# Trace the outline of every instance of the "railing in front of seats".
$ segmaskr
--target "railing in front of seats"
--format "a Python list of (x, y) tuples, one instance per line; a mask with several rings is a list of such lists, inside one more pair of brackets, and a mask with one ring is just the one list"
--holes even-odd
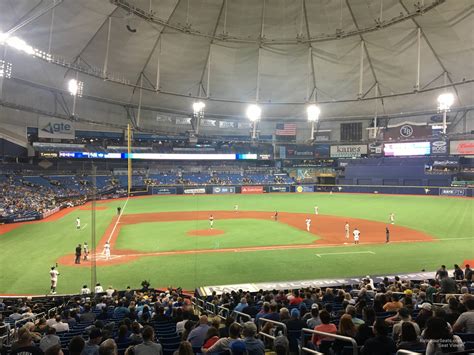
[(352, 338), (335, 334), (318, 331), (306, 328), (302, 329), (301, 341), (302, 339), (301, 353), (306, 352), (319, 355), (320, 353), (313, 349), (311, 349), (305, 346), (304, 345), (305, 334), (317, 334), (351, 343), (352, 345), (353, 351), (353, 355), (358, 355), (358, 346), (356, 341)]

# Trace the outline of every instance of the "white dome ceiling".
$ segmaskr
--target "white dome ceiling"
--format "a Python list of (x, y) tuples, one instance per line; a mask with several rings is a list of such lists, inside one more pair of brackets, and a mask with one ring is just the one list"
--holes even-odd
[[(259, 101), (264, 107), (264, 116), (273, 117), (298, 118), (305, 115), (304, 105), (309, 101), (321, 102), (324, 116), (372, 116), (375, 111), (390, 114), (411, 111), (433, 110), (436, 106), (436, 97), (442, 90), (431, 90), (446, 84), (456, 84), (449, 89), (457, 95), (455, 106), (474, 105), (473, 83), (474, 75), (474, 6), (472, 0), (425, 1), (403, 0), (131, 0), (64, 0), (46, 11), (52, 0), (1, 0), (0, 29), (4, 33), (20, 25), (12, 35), (18, 36), (34, 47), (62, 59), (55, 63), (25, 57), (8, 48), (5, 59), (13, 63), (13, 77), (24, 81), (64, 90), (66, 79), (74, 77), (76, 69), (80, 69), (80, 80), (84, 81), (84, 95), (93, 98), (101, 98), (125, 104), (138, 104), (138, 86), (143, 85), (142, 105), (146, 107), (181, 112), (189, 111), (194, 97), (200, 96), (207, 100), (206, 113), (224, 117), (244, 114), (243, 103)], [(418, 44), (420, 49), (419, 93), (414, 94), (418, 71)], [(378, 95), (384, 99), (370, 100)]]

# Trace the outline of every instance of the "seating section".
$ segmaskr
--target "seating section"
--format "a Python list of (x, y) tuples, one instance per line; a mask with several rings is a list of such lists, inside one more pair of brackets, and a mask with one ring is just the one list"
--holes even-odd
[[(298, 290), (264, 291), (250, 293), (242, 290), (204, 297), (187, 295), (173, 290), (162, 291), (150, 289), (142, 290), (111, 291), (106, 294), (56, 297), (42, 297), (30, 299), (12, 299), (0, 300), (0, 311), (4, 321), (0, 323), (0, 336), (3, 354), (7, 354), (17, 346), (16, 339), (22, 328), (30, 330), (34, 336), (36, 347), (47, 328), (68, 324), (69, 330), (57, 333), (63, 353), (68, 355), (71, 339), (78, 336), (87, 341), (90, 334), (99, 332), (102, 339), (114, 339), (119, 355), (124, 355), (128, 348), (141, 342), (140, 334), (148, 325), (154, 329), (154, 341), (162, 345), (163, 355), (172, 355), (193, 329), (203, 325), (207, 327), (216, 327), (220, 337), (226, 336), (232, 322), (242, 323), (242, 342), (254, 345), (262, 340), (261, 347), (274, 352), (277, 344), (285, 344), (275, 339), (287, 337), (288, 347), (284, 353), (303, 354), (307, 348), (326, 354), (353, 354), (366, 352), (374, 338), (393, 349), (391, 353), (404, 348), (403, 341), (405, 335), (395, 328), (407, 321), (420, 329), (420, 333), (411, 341), (409, 349), (418, 353), (425, 353), (425, 347), (431, 348), (440, 339), (432, 332), (438, 321), (449, 323), (454, 335), (447, 333), (445, 341), (452, 345), (459, 341), (457, 350), (474, 350), (474, 331), (468, 322), (460, 321), (461, 315), (469, 317), (474, 309), (473, 281), (465, 279), (457, 282), (459, 289), (455, 295), (443, 293), (442, 285), (438, 280), (422, 281), (401, 281), (397, 279), (374, 285), (370, 279), (364, 279), (360, 284), (325, 288), (310, 288)], [(338, 338), (317, 339), (323, 334), (314, 333), (310, 324), (316, 325), (314, 330), (318, 331), (322, 325)], [(250, 323), (256, 323), (257, 331), (256, 335), (249, 335)], [(194, 354), (202, 353), (201, 347), (193, 343)], [(263, 350), (255, 350), (252, 354), (263, 355)], [(330, 331), (326, 323), (335, 329)]]

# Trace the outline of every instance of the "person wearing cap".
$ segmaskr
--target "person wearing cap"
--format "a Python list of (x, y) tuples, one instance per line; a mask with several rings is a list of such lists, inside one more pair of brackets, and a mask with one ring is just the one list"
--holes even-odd
[(264, 355), (265, 351), (265, 347), (262, 340), (256, 338), (257, 331), (257, 327), (254, 323), (249, 321), (249, 322), (244, 323), (242, 332), (243, 340), (246, 346), (247, 352), (248, 355)]
[(89, 335), (89, 339), (86, 343), (83, 350), (82, 349), (81, 355), (98, 355), (99, 353), (99, 345), (102, 341), (102, 333), (100, 329), (93, 327), (95, 328), (92, 328)]
[(321, 324), (321, 320), (319, 316), (319, 307), (317, 303), (313, 303), (311, 307), (311, 313), (310, 311), (311, 316), (312, 317), (308, 319), (306, 323), (307, 327), (311, 329), (314, 329), (316, 326)]
[(432, 306), (430, 303), (426, 302), (427, 303), (423, 303), (421, 307), (417, 317), (416, 317), (415, 321), (418, 325), (421, 330), (425, 327), (427, 320), (433, 317)]

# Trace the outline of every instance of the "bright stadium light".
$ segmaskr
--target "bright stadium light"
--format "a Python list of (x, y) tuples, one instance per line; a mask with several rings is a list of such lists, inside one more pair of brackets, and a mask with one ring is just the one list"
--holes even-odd
[(248, 119), (253, 122), (260, 120), (261, 116), (261, 109), (258, 105), (254, 104), (248, 106), (246, 113)]
[(76, 79), (70, 79), (68, 83), (68, 92), (73, 96), (77, 96), (81, 97), (82, 96), (83, 88), (83, 82), (79, 81)]
[(307, 118), (310, 123), (311, 121), (311, 140), (314, 140), (315, 128), (315, 123), (319, 120), (319, 116), (321, 112), (320, 108), (316, 105), (312, 104), (307, 107)]
[(451, 93), (445, 93), (438, 96), (438, 107), (440, 111), (448, 111), (454, 102), (454, 95)]
[(451, 93), (444, 93), (438, 96), (438, 109), (443, 112), (443, 134), (446, 134), (447, 128), (447, 113), (450, 109), (452, 105), (454, 102), (454, 95)]
[(252, 104), (248, 106), (246, 113), (247, 118), (252, 122), (252, 139), (256, 140), (257, 130), (257, 126), (259, 119), (260, 121), (262, 111), (260, 107), (256, 104)]
[(307, 107), (307, 118), (309, 122), (314, 122), (318, 120), (319, 118), (320, 112), (321, 112), (319, 107), (316, 105), (312, 104)]
[(33, 55), (34, 55), (35, 52), (32, 46), (29, 45), (23, 40), (18, 37), (14, 36), (15, 37), (8, 37), (4, 40), (7, 45), (20, 51), (22, 51), (28, 54)]
[(198, 101), (193, 103), (193, 111), (195, 115), (198, 114), (202, 113), (204, 111), (205, 105), (202, 101)]
[(196, 101), (198, 102), (194, 102), (192, 106), (193, 108), (193, 117), (195, 120), (195, 134), (199, 134), (200, 121), (204, 116), (204, 110), (205, 106), (204, 102), (200, 101)]

